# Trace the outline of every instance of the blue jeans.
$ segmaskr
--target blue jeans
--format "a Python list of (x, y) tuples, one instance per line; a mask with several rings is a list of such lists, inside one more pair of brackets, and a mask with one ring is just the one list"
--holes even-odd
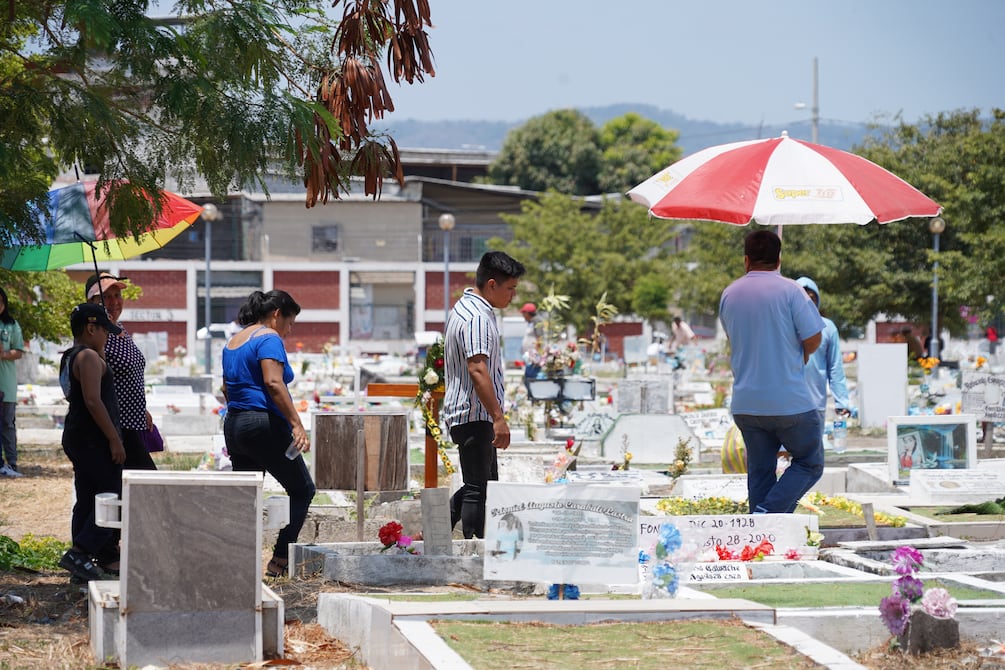
[[(751, 513), (790, 513), (794, 511), (800, 498), (820, 479), (824, 468), (824, 455), (822, 437), (822, 422), (818, 410), (812, 410), (801, 414), (781, 416), (734, 415), (734, 421), (742, 434), (746, 450), (748, 477), (748, 498)], [(791, 463), (780, 478), (776, 478), (777, 453), (783, 445), (791, 455)]]
[(296, 541), (306, 519), (310, 504), (315, 494), (315, 486), (301, 455), (292, 460), (286, 459), (285, 452), (291, 441), (291, 428), (284, 418), (268, 411), (260, 410), (229, 410), (224, 418), (224, 432), (227, 449), (234, 471), (266, 471), (272, 475), (288, 494), (290, 499), (290, 523), (280, 531), (273, 549), (274, 558), (288, 559), (288, 544)]

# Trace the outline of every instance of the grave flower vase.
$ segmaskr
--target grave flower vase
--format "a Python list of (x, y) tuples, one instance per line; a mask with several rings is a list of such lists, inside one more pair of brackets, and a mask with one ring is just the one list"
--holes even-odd
[(920, 609), (912, 610), (908, 624), (904, 631), (897, 639), (900, 648), (906, 653), (916, 655), (927, 653), (935, 649), (944, 648), (950, 649), (959, 647), (960, 642), (959, 629), (959, 621), (952, 619), (935, 617)]

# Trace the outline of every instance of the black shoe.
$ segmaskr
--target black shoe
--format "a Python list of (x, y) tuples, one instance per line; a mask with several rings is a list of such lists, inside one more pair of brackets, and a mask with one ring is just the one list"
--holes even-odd
[(86, 581), (101, 579), (104, 577), (104, 572), (91, 561), (90, 557), (83, 553), (70, 548), (62, 557), (59, 562), (59, 566), (70, 572), (73, 577)]

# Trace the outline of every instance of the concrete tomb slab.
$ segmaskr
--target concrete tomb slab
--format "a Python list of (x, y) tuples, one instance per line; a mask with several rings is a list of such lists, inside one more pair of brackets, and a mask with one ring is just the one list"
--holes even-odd
[[(261, 661), (266, 647), (282, 649), (282, 603), (261, 584), (263, 512), (262, 473), (128, 471), (124, 471), (121, 510), (121, 579), (117, 582), (92, 582), (90, 603), (92, 643), (100, 659), (114, 654), (123, 667), (180, 663), (224, 663)], [(263, 617), (278, 629), (263, 632)], [(107, 512), (99, 508), (98, 515), (103, 518)], [(115, 521), (103, 522), (114, 527)]]

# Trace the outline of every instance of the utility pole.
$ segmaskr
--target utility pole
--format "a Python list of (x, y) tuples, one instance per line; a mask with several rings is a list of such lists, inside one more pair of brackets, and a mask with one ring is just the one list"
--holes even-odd
[(818, 75), (818, 59), (814, 56), (813, 63), (813, 84), (812, 105), (811, 114), (812, 112), (811, 139), (812, 143), (819, 144), (819, 107), (818, 90), (819, 86)]

